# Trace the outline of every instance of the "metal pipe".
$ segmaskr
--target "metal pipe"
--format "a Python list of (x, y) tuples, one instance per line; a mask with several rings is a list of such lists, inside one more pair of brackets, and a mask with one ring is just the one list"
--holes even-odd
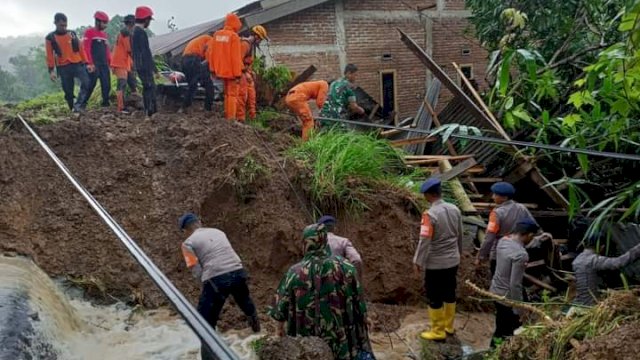
[[(504, 145), (511, 145), (526, 148), (532, 148), (563, 152), (619, 159), (624, 160), (640, 161), (640, 155), (598, 151), (585, 149), (563, 147), (556, 145), (543, 144), (513, 140), (509, 140), (480, 136), (455, 134), (451, 134), (450, 137), (475, 141), (486, 142)], [(320, 117), (316, 117), (317, 120), (334, 122), (348, 124), (352, 125), (410, 132), (418, 133), (428, 135), (432, 135), (432, 131), (414, 128), (405, 128), (388, 125), (371, 123), (367, 122)]]
[(104, 223), (108, 226), (163, 293), (190, 327), (196, 333), (203, 343), (210, 348), (217, 360), (238, 360), (237, 356), (189, 302), (184, 296), (130, 237), (122, 228), (73, 175), (59, 158), (28, 124), (21, 115), (17, 115), (24, 126), (73, 185), (87, 201)]

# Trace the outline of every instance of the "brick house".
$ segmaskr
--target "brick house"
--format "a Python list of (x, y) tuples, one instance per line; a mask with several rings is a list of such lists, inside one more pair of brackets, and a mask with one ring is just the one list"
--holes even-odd
[[(469, 33), (470, 27), (468, 20), (470, 12), (464, 9), (464, 0), (264, 0), (247, 5), (237, 11), (247, 28), (261, 23), (268, 29), (271, 41), (268, 47), (263, 47), (267, 61), (286, 65), (298, 74), (312, 64), (318, 68), (313, 78), (330, 80), (338, 78), (347, 63), (355, 63), (360, 68), (358, 84), (389, 112), (395, 109), (400, 117), (414, 116), (419, 107), (431, 79), (431, 74), (404, 45), (399, 39), (398, 27), (414, 38), (439, 64), (443, 65), (453, 79), (459, 78), (450, 63), (457, 62), (470, 77), (476, 79), (480, 86), (484, 85), (483, 75), (486, 67), (487, 53)], [(152, 50), (157, 54), (179, 54), (187, 41), (194, 37), (220, 27), (223, 21), (220, 19), (152, 39)], [(443, 89), (440, 100), (441, 106), (451, 95)]]

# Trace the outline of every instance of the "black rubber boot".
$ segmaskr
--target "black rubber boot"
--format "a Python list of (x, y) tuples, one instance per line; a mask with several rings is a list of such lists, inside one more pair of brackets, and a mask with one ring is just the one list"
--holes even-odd
[(260, 323), (259, 319), (257, 315), (253, 315), (255, 316), (248, 317), (248, 321), (249, 325), (254, 333), (259, 333), (261, 329)]

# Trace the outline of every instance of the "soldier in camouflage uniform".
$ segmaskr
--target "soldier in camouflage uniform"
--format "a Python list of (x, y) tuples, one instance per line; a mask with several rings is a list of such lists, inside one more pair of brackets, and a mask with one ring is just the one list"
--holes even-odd
[(304, 259), (290, 268), (281, 281), (277, 291), (274, 305), (267, 311), (271, 317), (281, 323), (279, 330), (281, 336), (285, 333), (290, 336), (317, 336), (325, 340), (331, 348), (336, 360), (351, 360), (356, 358), (361, 351), (371, 353), (366, 321), (366, 305), (363, 299), (363, 292), (357, 279), (355, 267), (339, 256), (332, 256), (327, 243), (327, 234), (325, 226), (321, 224), (306, 226), (303, 233), (304, 243)]
[[(344, 73), (344, 77), (331, 83), (328, 95), (320, 114), (322, 117), (338, 119), (346, 119), (349, 111), (361, 115), (365, 113), (364, 109), (357, 104), (355, 91), (354, 91), (358, 68), (353, 64), (348, 64), (345, 68)], [(321, 122), (323, 126), (329, 126), (333, 123), (326, 121)]]

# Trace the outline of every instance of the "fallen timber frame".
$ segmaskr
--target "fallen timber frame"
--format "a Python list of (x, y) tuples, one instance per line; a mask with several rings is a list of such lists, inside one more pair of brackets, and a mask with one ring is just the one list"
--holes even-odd
[[(401, 35), (401, 39), (405, 44), (432, 73), (457, 97), (461, 99), (464, 106), (476, 118), (481, 119), (490, 124), (499, 132), (507, 142), (512, 140), (490, 112), (479, 96), (470, 86), (469, 88), (482, 105), (486, 112), (481, 109), (443, 70), (413, 39), (401, 30), (398, 29)], [(529, 170), (532, 180), (541, 187), (544, 192), (555, 202), (564, 208), (569, 208), (569, 201), (541, 174), (538, 168), (532, 165)], [(513, 144), (517, 158), (523, 163), (529, 163), (528, 159), (521, 154)], [(454, 67), (459, 71), (457, 66), (454, 62)], [(464, 76), (461, 77), (466, 80)]]
[(27, 123), (22, 116), (18, 114), (18, 118), (36, 141), (53, 161), (71, 183), (85, 199), (101, 219), (118, 238), (136, 261), (147, 273), (152, 280), (204, 344), (208, 346), (216, 360), (238, 360), (238, 357), (189, 302), (184, 296), (144, 252), (137, 244), (73, 175), (65, 165), (50, 148)]

